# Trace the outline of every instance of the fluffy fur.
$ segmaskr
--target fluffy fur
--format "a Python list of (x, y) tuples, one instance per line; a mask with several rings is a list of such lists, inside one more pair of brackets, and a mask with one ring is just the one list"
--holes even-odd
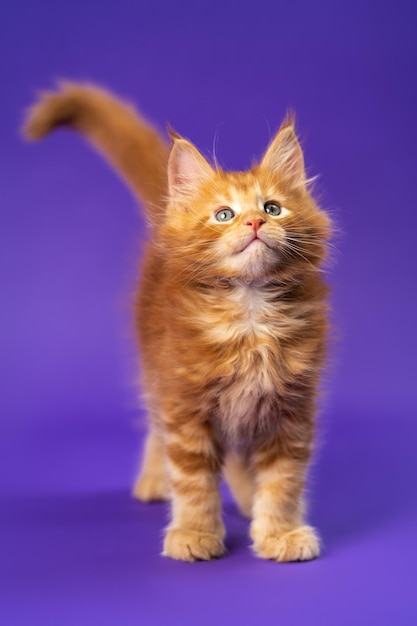
[[(137, 296), (136, 319), (141, 347), (143, 382), (151, 422), (141, 472), (134, 487), (134, 495), (142, 501), (172, 499), (172, 519), (165, 535), (163, 554), (186, 561), (219, 557), (225, 553), (219, 484), (222, 468), (243, 513), (252, 519), (250, 533), (256, 555), (278, 561), (310, 560), (320, 554), (317, 533), (304, 522), (303, 490), (312, 448), (318, 382), (324, 359), (327, 327), (326, 289), (321, 271), (330, 232), (329, 218), (317, 206), (309, 193), (302, 154), (291, 118), (286, 119), (258, 165), (245, 172), (228, 172), (212, 167), (190, 142), (172, 132), (172, 148), (133, 109), (96, 87), (65, 83), (57, 92), (44, 94), (30, 112), (25, 129), (27, 138), (37, 140), (62, 124), (80, 131), (108, 158), (142, 200), (152, 230)], [(277, 216), (266, 211), (266, 202), (273, 202), (280, 208)], [(232, 210), (222, 222), (215, 215), (224, 208)]]

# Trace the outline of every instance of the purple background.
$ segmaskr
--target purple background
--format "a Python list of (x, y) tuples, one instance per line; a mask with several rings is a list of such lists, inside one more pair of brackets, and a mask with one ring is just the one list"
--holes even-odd
[[(415, 3), (403, 1), (242, 2), (232, 1), (91, 1), (15, 0), (0, 8), (1, 307), (0, 312), (1, 369), (0, 475), (1, 485), (0, 622), (9, 625), (186, 625), (239, 624), (405, 625), (417, 623), (416, 380), (416, 231), (415, 186), (417, 131), (417, 49)], [(141, 436), (130, 306), (145, 227), (131, 195), (103, 162), (72, 135), (63, 132), (34, 147), (21, 143), (16, 130), (37, 89), (49, 87), (59, 77), (94, 80), (138, 103), (143, 111), (163, 128), (167, 120), (209, 155), (217, 135), (217, 156), (226, 168), (244, 168), (261, 152), (289, 106), (295, 108), (311, 174), (320, 173), (320, 202), (333, 214), (340, 231), (332, 272), (335, 337), (320, 430), (320, 444), (311, 478), (311, 521), (320, 528), (326, 550), (316, 563), (280, 565), (255, 559), (250, 553), (246, 521), (239, 518), (227, 495), (225, 506), (230, 557), (213, 563), (183, 564), (160, 558), (161, 532), (168, 516), (165, 505), (142, 506), (130, 498)]]

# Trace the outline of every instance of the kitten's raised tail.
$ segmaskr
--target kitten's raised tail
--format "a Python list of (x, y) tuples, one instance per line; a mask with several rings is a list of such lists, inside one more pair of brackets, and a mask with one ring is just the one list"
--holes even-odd
[(150, 125), (130, 106), (116, 98), (106, 91), (96, 86), (62, 82), (56, 92), (43, 92), (39, 99), (30, 109), (23, 130), (24, 136), (31, 141), (39, 140), (58, 127), (65, 126), (76, 130), (85, 136), (111, 163), (145, 205), (147, 216), (151, 224), (158, 225), (162, 217), (167, 195), (167, 163), (169, 152), (168, 146), (159, 133)]

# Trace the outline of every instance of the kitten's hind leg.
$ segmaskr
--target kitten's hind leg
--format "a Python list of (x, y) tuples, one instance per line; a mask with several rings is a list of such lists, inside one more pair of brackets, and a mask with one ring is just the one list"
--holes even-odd
[(170, 499), (169, 481), (166, 469), (165, 452), (165, 446), (162, 435), (151, 427), (145, 442), (143, 459), (141, 471), (134, 485), (132, 495), (136, 498), (144, 502), (159, 501), (166, 501)]
[(226, 480), (228, 484), (241, 513), (247, 518), (251, 518), (252, 514), (252, 507), (255, 490), (255, 483), (253, 474), (244, 458), (233, 455), (228, 455), (225, 460), (223, 471)]

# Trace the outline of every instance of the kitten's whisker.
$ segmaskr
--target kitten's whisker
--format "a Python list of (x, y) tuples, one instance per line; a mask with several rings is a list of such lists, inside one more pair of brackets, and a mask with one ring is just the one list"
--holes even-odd
[(294, 246), (288, 242), (285, 242), (284, 245), (295, 254), (300, 257), (304, 260), (312, 267), (314, 267), (314, 266), (311, 261), (304, 256), (297, 247)]
[(289, 242), (287, 242), (286, 246), (291, 247), (292, 250), (301, 252), (306, 254), (312, 257), (320, 259), (323, 258), (323, 255), (314, 251), (310, 249), (306, 249), (301, 246), (296, 245)]

